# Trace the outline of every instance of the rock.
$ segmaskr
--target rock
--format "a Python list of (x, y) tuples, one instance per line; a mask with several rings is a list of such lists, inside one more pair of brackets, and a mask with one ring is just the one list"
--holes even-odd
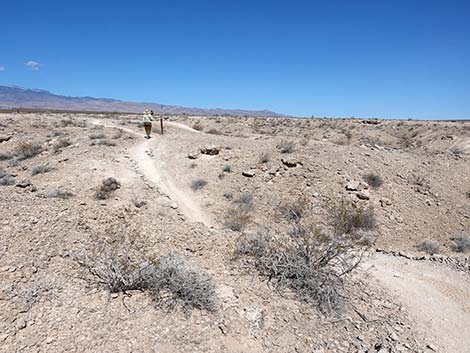
[(189, 153), (187, 156), (188, 159), (194, 160), (198, 158), (198, 154), (196, 153)]
[(11, 138), (11, 136), (9, 135), (0, 135), (0, 143), (6, 142), (10, 140)]
[(251, 170), (247, 170), (249, 171), (243, 171), (242, 174), (243, 176), (251, 178), (255, 176), (256, 175), (255, 171)]
[(286, 166), (290, 168), (295, 167), (298, 165), (302, 164), (301, 162), (295, 159), (289, 157), (285, 157), (281, 159), (281, 162)]
[(30, 186), (32, 186), (32, 183), (28, 180), (23, 180), (19, 182), (15, 185), (17, 186), (15, 187), (26, 188)]
[(370, 195), (368, 191), (366, 190), (362, 190), (364, 191), (360, 191), (356, 193), (356, 195), (359, 199), (364, 200), (368, 200), (370, 199)]
[(428, 344), (427, 347), (428, 348), (432, 350), (433, 351), (438, 351), (438, 349), (435, 345), (431, 344)]
[(170, 203), (170, 208), (175, 209), (175, 210), (178, 209), (178, 205), (176, 203), (172, 203), (171, 205)]
[(359, 189), (359, 182), (355, 181), (351, 181), (347, 183), (345, 187), (347, 191), (358, 191)]
[(17, 319), (15, 325), (18, 330), (22, 330), (22, 329), (26, 328), (27, 324), (26, 320), (22, 317)]
[(211, 155), (218, 155), (220, 152), (221, 148), (216, 146), (207, 146), (202, 148), (201, 147), (200, 151), (202, 154)]

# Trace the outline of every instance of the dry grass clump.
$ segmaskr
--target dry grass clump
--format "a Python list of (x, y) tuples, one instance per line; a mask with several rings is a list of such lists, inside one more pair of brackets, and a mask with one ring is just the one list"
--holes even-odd
[(267, 152), (265, 152), (261, 154), (259, 158), (260, 163), (265, 164), (269, 162), (271, 157), (269, 153)]
[(278, 206), (279, 213), (283, 219), (290, 221), (296, 221), (300, 220), (303, 216), (307, 209), (308, 201), (305, 197), (301, 197), (296, 200), (292, 202), (283, 203)]
[(104, 200), (108, 199), (115, 190), (119, 189), (121, 185), (120, 184), (114, 177), (109, 177), (104, 179), (98, 188), (95, 193), (95, 198), (98, 200)]
[(89, 139), (92, 140), (102, 139), (106, 139), (106, 135), (104, 133), (98, 132), (97, 133), (93, 133), (89, 135)]
[(65, 191), (58, 189), (54, 189), (47, 192), (46, 197), (49, 198), (54, 198), (67, 199), (73, 196), (73, 193), (69, 192), (70, 191)]
[(295, 150), (296, 145), (295, 142), (286, 140), (285, 140), (283, 141), (282, 141), (276, 146), (279, 151), (284, 154), (291, 153), (293, 153)]
[(112, 293), (126, 292), (132, 290), (148, 291), (157, 307), (171, 310), (181, 305), (185, 313), (189, 314), (191, 309), (195, 308), (212, 312), (216, 310), (216, 295), (215, 286), (211, 278), (207, 273), (192, 265), (187, 259), (176, 253), (171, 253), (161, 257), (155, 262), (143, 262), (137, 265), (131, 262), (127, 256), (122, 258), (107, 256), (98, 258), (95, 263), (89, 270), (98, 279), (98, 283), (106, 288)]
[(23, 160), (31, 158), (43, 152), (43, 148), (41, 143), (35, 142), (20, 142), (17, 146), (15, 150), (16, 158), (20, 159), (18, 160)]
[(67, 147), (71, 145), (71, 141), (67, 138), (61, 138), (54, 143), (53, 148), (54, 152), (58, 152), (62, 150), (62, 148), (63, 148)]
[(330, 222), (333, 227), (335, 234), (356, 234), (363, 231), (372, 231), (376, 228), (377, 220), (374, 211), (372, 207), (367, 207), (357, 206), (348, 200), (343, 198), (342, 198), (329, 207)]
[[(233, 201), (234, 206), (227, 210), (224, 223), (225, 227), (234, 231), (243, 231), (250, 222), (252, 217), (251, 212), (253, 209), (253, 198), (252, 194), (248, 193), (243, 193), (240, 197)], [(225, 197), (230, 199), (232, 196), (228, 197), (224, 194)]]
[(440, 246), (439, 242), (432, 240), (424, 240), (419, 243), (416, 246), (419, 251), (425, 252), (431, 255), (432, 255), (438, 252), (440, 247)]
[(78, 127), (83, 128), (87, 126), (87, 125), (86, 121), (82, 120), (77, 120), (70, 118), (63, 118), (65, 119), (61, 119), (59, 123), (61, 127), (68, 127), (72, 126), (73, 127)]
[(193, 181), (190, 186), (193, 191), (195, 191), (199, 190), (203, 188), (207, 185), (207, 181), (206, 181), (203, 179), (197, 179)]
[(0, 186), (5, 186), (14, 185), (15, 183), (15, 178), (4, 170), (5, 169), (0, 168)]
[(96, 140), (91, 140), (93, 141), (89, 144), (92, 146), (96, 146), (94, 145), (100, 146), (104, 146), (109, 147), (116, 146), (116, 144), (112, 141), (105, 139), (94, 139)]
[(32, 176), (39, 174), (43, 174), (48, 172), (52, 169), (46, 164), (44, 165), (39, 165), (32, 168), (31, 173)]
[(217, 135), (223, 135), (221, 134), (223, 133), (218, 130), (214, 128), (211, 128), (211, 129), (207, 131), (207, 133)]
[(202, 131), (203, 129), (203, 127), (201, 123), (199, 122), (197, 122), (192, 125), (192, 129), (199, 131)]
[(465, 253), (470, 252), (470, 235), (464, 235), (452, 239), (454, 243), (453, 246), (453, 250), (460, 253)]
[(383, 185), (383, 180), (381, 176), (377, 174), (373, 173), (369, 173), (363, 176), (363, 180), (370, 186), (373, 188), (378, 188)]

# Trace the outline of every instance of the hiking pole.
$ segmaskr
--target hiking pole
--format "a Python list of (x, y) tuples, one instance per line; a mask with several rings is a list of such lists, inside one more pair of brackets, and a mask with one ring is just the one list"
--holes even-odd
[(163, 125), (163, 120), (161, 116), (160, 119), (161, 132), (162, 136), (164, 134)]

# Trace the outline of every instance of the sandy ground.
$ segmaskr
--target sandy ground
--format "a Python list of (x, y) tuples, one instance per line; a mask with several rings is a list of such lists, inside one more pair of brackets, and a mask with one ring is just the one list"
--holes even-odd
[[(351, 308), (338, 318), (325, 317), (289, 295), (281, 296), (233, 260), (234, 241), (240, 236), (224, 227), (225, 215), (232, 202), (225, 195), (252, 194), (256, 202), (250, 230), (262, 225), (282, 230), (284, 225), (275, 223), (277, 204), (305, 194), (311, 199), (311, 217), (325, 225), (325, 204), (337, 194), (356, 196), (345, 190), (345, 185), (369, 171), (380, 173), (385, 180), (383, 188), (369, 189), (370, 199), (357, 202), (373, 205), (378, 215), (380, 229), (376, 247), (418, 253), (415, 244), (426, 237), (441, 242), (440, 253), (463, 257), (452, 252), (451, 237), (469, 230), (469, 202), (465, 194), (470, 180), (470, 171), (467, 153), (470, 139), (468, 125), (450, 124), (383, 123), (382, 127), (351, 121), (338, 126), (336, 122), (316, 122), (315, 126), (289, 119), (277, 120), (276, 127), (270, 119), (206, 119), (181, 117), (165, 122), (165, 135), (154, 134), (151, 140), (143, 139), (140, 129), (120, 124), (125, 117), (85, 116), (86, 127), (66, 127), (74, 143), (58, 153), (46, 152), (15, 167), (0, 161), (18, 180), (31, 179), (38, 190), (33, 192), (13, 185), (2, 187), (0, 204), (4, 217), (1, 224), (1, 269), (2, 295), (0, 299), (1, 351), (25, 351), (292, 352), (469, 352), (468, 330), (470, 326), (468, 301), (470, 291), (468, 273), (455, 271), (445, 266), (382, 255), (373, 255), (357, 275)], [(221, 303), (221, 310), (214, 315), (196, 311), (188, 319), (180, 312), (165, 314), (155, 309), (144, 293), (110, 297), (103, 289), (84, 284), (75, 258), (102, 243), (124, 245), (141, 241), (141, 248), (156, 255), (177, 249), (212, 275), (216, 282)], [(0, 152), (9, 149), (23, 135), (41, 139), (61, 117), (30, 115), (31, 127), (20, 126), (13, 116), (3, 116), (1, 134), (12, 135), (14, 139), (2, 143)], [(91, 200), (94, 187), (106, 176), (116, 176), (122, 185), (114, 197), (105, 201)], [(124, 133), (113, 147), (89, 146), (88, 133), (102, 130), (108, 135), (119, 129)], [(43, 199), (33, 195), (47, 191), (54, 187), (66, 188), (75, 194), (70, 200)], [(280, 155), (275, 148), (285, 138), (296, 139), (296, 151), (290, 156)], [(29, 176), (31, 167), (42, 162), (50, 163), (56, 171), (33, 177)], [(396, 129), (419, 131), (411, 145), (395, 136)], [(207, 156), (196, 152), (209, 144), (221, 147), (218, 156)], [(194, 178), (204, 178), (208, 183), (204, 189), (195, 192), (189, 187)], [(410, 175), (421, 173), (427, 181), (423, 188), (410, 182)], [(124, 228), (126, 235), (114, 241), (108, 230)], [(299, 162), (295, 168), (286, 167), (282, 160), (288, 157)], [(262, 152), (270, 152), (270, 161), (261, 164), (259, 157)], [(146, 201), (146, 207), (135, 209), (134, 201)], [(193, 129), (194, 122), (203, 122), (203, 131)], [(250, 179), (241, 174), (246, 171), (254, 171)], [(346, 139), (348, 129), (354, 132), (353, 138)], [(189, 154), (197, 154), (197, 159), (188, 159)], [(47, 282), (48, 289), (37, 289)], [(218, 129), (218, 133), (206, 133), (211, 129)]]

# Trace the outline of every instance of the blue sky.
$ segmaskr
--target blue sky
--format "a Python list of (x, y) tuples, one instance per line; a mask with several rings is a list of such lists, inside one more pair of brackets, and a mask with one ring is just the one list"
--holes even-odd
[(79, 96), (84, 95), (189, 106), (258, 109), (269, 109), (283, 113), (302, 116), (456, 119), (470, 118), (470, 1), (435, 0), (381, 1), (341, 0), (308, 1), (242, 0), (198, 1), (28, 1), (2, 1), (0, 19), (0, 83), (47, 89), (59, 94)]

